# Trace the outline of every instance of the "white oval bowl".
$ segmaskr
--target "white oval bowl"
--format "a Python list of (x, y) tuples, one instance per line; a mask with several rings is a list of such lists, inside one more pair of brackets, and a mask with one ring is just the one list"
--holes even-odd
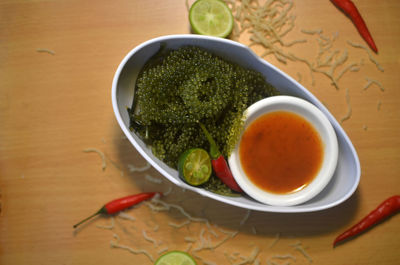
[[(118, 123), (127, 138), (140, 154), (161, 174), (176, 185), (195, 192), (207, 197), (232, 205), (252, 210), (271, 212), (310, 212), (323, 210), (336, 206), (349, 198), (354, 192), (359, 184), (361, 171), (358, 156), (349, 138), (336, 120), (315, 96), (292, 78), (271, 64), (260, 58), (246, 46), (237, 42), (226, 39), (190, 34), (172, 35), (158, 37), (147, 41), (135, 47), (123, 58), (116, 71), (113, 79), (111, 92), (113, 109)], [(161, 44), (169, 48), (175, 49), (187, 45), (194, 45), (205, 49), (241, 66), (255, 70), (263, 74), (268, 82), (274, 86), (284, 95), (290, 95), (305, 99), (321, 110), (326, 116), (334, 128), (338, 139), (339, 147), (338, 163), (332, 179), (321, 193), (312, 199), (302, 204), (294, 206), (274, 206), (261, 203), (247, 196), (235, 197), (228, 197), (219, 195), (206, 190), (188, 185), (180, 179), (176, 170), (169, 167), (153, 155), (150, 148), (133, 132), (129, 131), (129, 116), (126, 107), (131, 107), (133, 99), (135, 83), (139, 72), (149, 58), (153, 56), (160, 48)]]
[[(287, 111), (296, 114), (300, 116), (309, 122), (319, 135), (323, 146), (323, 158), (321, 166), (314, 179), (301, 190), (285, 194), (280, 194), (272, 193), (260, 188), (251, 181), (243, 169), (239, 153), (240, 147), (240, 140), (235, 149), (229, 158), (229, 165), (235, 179), (241, 188), (251, 197), (260, 202), (271, 205), (278, 206), (291, 206), (306, 202), (315, 196), (323, 190), (331, 179), (336, 168), (338, 155), (338, 144), (335, 132), (331, 124), (327, 118), (319, 109), (309, 102), (302, 99), (290, 96), (274, 96), (259, 101), (250, 106), (245, 113), (245, 118), (244, 131), (257, 119), (265, 114), (280, 111)], [(256, 157), (251, 159), (258, 159)]]

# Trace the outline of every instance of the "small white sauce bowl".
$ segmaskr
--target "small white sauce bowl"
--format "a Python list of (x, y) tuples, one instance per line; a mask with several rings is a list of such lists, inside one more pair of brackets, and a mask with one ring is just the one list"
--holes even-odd
[(245, 113), (245, 120), (244, 131), (255, 120), (264, 114), (276, 111), (288, 111), (299, 115), (308, 121), (318, 133), (321, 139), (323, 147), (323, 160), (319, 171), (312, 181), (303, 188), (292, 193), (282, 194), (271, 193), (264, 190), (255, 185), (247, 176), (242, 168), (239, 153), (240, 140), (229, 158), (229, 165), (235, 179), (241, 188), (251, 197), (259, 202), (275, 206), (290, 206), (303, 203), (314, 197), (324, 189), (334, 174), (337, 165), (338, 157), (338, 141), (334, 130), (331, 124), (327, 118), (317, 107), (305, 100), (291, 96), (273, 96), (259, 101), (250, 106)]

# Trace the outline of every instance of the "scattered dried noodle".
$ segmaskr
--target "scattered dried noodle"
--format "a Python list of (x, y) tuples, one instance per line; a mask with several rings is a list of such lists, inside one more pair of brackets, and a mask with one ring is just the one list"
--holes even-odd
[(145, 250), (139, 249), (141, 250), (136, 250), (128, 246), (119, 244), (119, 243), (114, 241), (110, 241), (110, 246), (113, 248), (118, 248), (126, 250), (134, 254), (143, 254), (147, 256), (151, 261), (152, 262), (154, 262), (154, 258)]
[(386, 91), (385, 90), (382, 84), (378, 81), (377, 80), (371, 79), (367, 77), (366, 80), (367, 80), (367, 84), (365, 85), (363, 89), (365, 90), (369, 89), (367, 88), (373, 84), (377, 85), (382, 92)]
[(96, 148), (87, 148), (82, 151), (88, 153), (90, 152), (94, 152), (96, 153), (101, 157), (102, 161), (102, 168), (103, 172), (105, 170), (107, 166), (106, 162), (106, 158), (103, 152)]
[(145, 240), (153, 244), (154, 244), (155, 248), (157, 245), (157, 241), (149, 236), (148, 236), (146, 231), (144, 230), (142, 230), (142, 234)]
[(347, 111), (344, 117), (341, 118), (340, 122), (342, 123), (346, 120), (350, 119), (352, 113), (352, 109), (350, 101), (349, 90), (350, 89), (346, 88), (346, 97)]
[(248, 209), (240, 222), (240, 224), (238, 225), (243, 226), (248, 219), (250, 215), (251, 211), (249, 210)]
[(384, 69), (372, 55), (371, 50), (370, 52), (369, 48), (364, 45), (352, 42), (351, 41), (347, 41), (348, 44), (356, 48), (360, 48), (365, 50), (367, 53), (371, 62), (373, 62), (375, 64), (379, 71), (384, 72)]
[(55, 51), (48, 49), (42, 48), (38, 48), (36, 51), (40, 53), (47, 53), (53, 55), (55, 55)]
[(122, 218), (123, 219), (134, 221), (136, 220), (136, 218), (126, 213), (122, 212), (121, 211), (118, 215), (118, 217)]
[(150, 182), (157, 184), (161, 184), (162, 183), (162, 179), (154, 177), (150, 175), (146, 174), (145, 177), (145, 179), (149, 181)]
[(269, 248), (271, 248), (275, 245), (276, 245), (280, 238), (280, 233), (277, 233), (275, 236), (275, 238), (273, 242), (271, 242), (271, 245), (270, 243)]
[(106, 230), (110, 230), (114, 229), (115, 226), (114, 217), (111, 217), (111, 224), (109, 225), (96, 225), (97, 228), (106, 229)]
[(131, 164), (129, 164), (127, 165), (130, 172), (142, 172), (146, 171), (151, 168), (151, 164), (147, 163), (145, 166), (141, 167), (137, 167)]

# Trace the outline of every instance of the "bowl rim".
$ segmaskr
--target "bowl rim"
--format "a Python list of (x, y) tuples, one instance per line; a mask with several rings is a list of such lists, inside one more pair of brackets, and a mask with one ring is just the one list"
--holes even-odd
[[(317, 107), (305, 100), (296, 97), (283, 95), (279, 95), (262, 99), (248, 107), (245, 113), (245, 122), (244, 129), (236, 146), (228, 160), (233, 176), (241, 188), (251, 197), (260, 202), (274, 206), (294, 206), (305, 202), (313, 198), (324, 189), (331, 179), (336, 168), (338, 157), (338, 143), (336, 135), (332, 125), (326, 117)], [(272, 113), (278, 111), (287, 111), (298, 115), (309, 122), (319, 135), (323, 145), (323, 160), (319, 171), (312, 181), (300, 190), (292, 193), (284, 194), (275, 194), (264, 190), (256, 186), (246, 175), (242, 167), (239, 154), (241, 138), (246, 129), (256, 120), (260, 117), (266, 114)]]
[[(361, 170), (359, 158), (355, 149), (347, 134), (337, 121), (324, 105), (309, 91), (293, 78), (272, 64), (258, 56), (247, 46), (232, 40), (208, 36), (188, 34), (174, 34), (160, 36), (150, 39), (139, 44), (132, 49), (123, 57), (116, 70), (112, 81), (111, 96), (113, 110), (118, 123), (125, 136), (141, 155), (160, 173), (170, 181), (176, 185), (224, 203), (243, 208), (258, 211), (282, 213), (301, 213), (321, 211), (340, 205), (354, 194), (360, 182)], [(251, 204), (242, 201), (236, 198), (226, 197), (201, 189), (195, 188), (177, 180), (165, 169), (156, 163), (145, 151), (134, 138), (129, 129), (125, 124), (119, 108), (118, 93), (118, 86), (121, 73), (133, 56), (144, 47), (157, 43), (180, 41), (187, 41), (188, 39), (194, 43), (201, 42), (213, 42), (236, 47), (244, 50), (249, 54), (246, 56), (253, 56), (257, 58), (259, 62), (277, 74), (282, 76), (294, 87), (302, 93), (309, 100), (320, 109), (321, 109), (332, 123), (336, 131), (338, 131), (341, 142), (348, 150), (348, 152), (354, 162), (352, 163), (354, 180), (348, 187), (348, 191), (342, 196), (332, 201), (327, 202), (321, 205), (315, 205), (308, 207), (270, 207), (266, 208), (265, 205)]]

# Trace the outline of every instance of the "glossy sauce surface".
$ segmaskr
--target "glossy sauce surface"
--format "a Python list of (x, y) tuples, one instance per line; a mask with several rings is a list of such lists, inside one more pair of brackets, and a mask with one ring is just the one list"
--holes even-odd
[(298, 114), (286, 111), (275, 111), (261, 116), (251, 123), (246, 129), (242, 137), (239, 148), (239, 152), (241, 164), (244, 171), (250, 180), (258, 187), (269, 192), (280, 194), (295, 192), (301, 189), (311, 182), (317, 174), (321, 166), (323, 158), (323, 144), (318, 133), (310, 123)]

